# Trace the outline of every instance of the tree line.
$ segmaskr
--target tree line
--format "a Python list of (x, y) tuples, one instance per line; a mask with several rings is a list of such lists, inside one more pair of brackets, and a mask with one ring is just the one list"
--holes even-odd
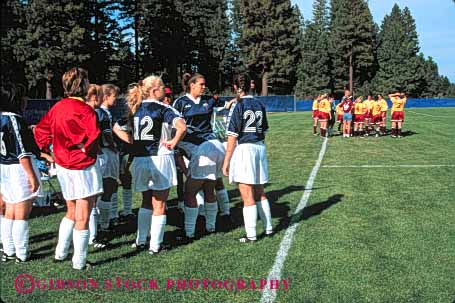
[(199, 72), (206, 76), (210, 93), (229, 93), (233, 76), (238, 72), (248, 70), (255, 81), (259, 94), (294, 94), (299, 98), (307, 98), (325, 92), (339, 94), (347, 86), (352, 86), (357, 94), (386, 93), (396, 90), (403, 91), (414, 97), (432, 97), (455, 96), (455, 87), (448, 78), (439, 74), (437, 65), (431, 57), (426, 58), (420, 51), (415, 22), (408, 8), (401, 9), (396, 4), (390, 14), (385, 16), (380, 27), (374, 23), (366, 0), (315, 0), (313, 6), (313, 19), (304, 21), (298, 8), (288, 0), (125, 0), (121, 1), (99, 0), (8, 0), (1, 3), (1, 49), (2, 81), (11, 81), (28, 84), (31, 97), (40, 98), (62, 96), (60, 77), (69, 67), (78, 66), (87, 68), (92, 83), (113, 83), (125, 90), (129, 84), (151, 73), (160, 74), (175, 93), (181, 92), (180, 77), (185, 72)]

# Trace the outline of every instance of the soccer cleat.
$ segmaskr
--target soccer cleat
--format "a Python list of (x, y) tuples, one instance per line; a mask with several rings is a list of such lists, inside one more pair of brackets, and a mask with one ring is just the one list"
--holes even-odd
[(31, 260), (32, 259), (32, 255), (31, 252), (28, 252), (28, 253), (25, 259), (20, 259), (20, 258), (16, 256), (15, 261), (16, 265), (17, 264), (25, 263)]
[(257, 240), (255, 237), (254, 239), (248, 238), (246, 235), (244, 236), (240, 238), (239, 237), (239, 242), (242, 243), (253, 243), (257, 241)]
[(62, 259), (55, 258), (53, 259), (53, 263), (62, 263), (66, 261), (68, 261), (68, 257), (66, 257)]
[(93, 247), (98, 249), (102, 249), (106, 248), (109, 244), (107, 241), (94, 239), (92, 243), (88, 244), (92, 246), (93, 246)]
[(73, 267), (74, 270), (85, 271), (87, 271), (91, 269), (95, 266), (95, 263), (94, 263), (87, 261), (86, 262), (86, 263), (84, 267), (80, 268), (75, 268)]
[(7, 262), (13, 260), (15, 260), (16, 256), (15, 254), (11, 255), (7, 255), (7, 254), (3, 252), (1, 260), (3, 262)]
[(165, 244), (161, 244), (158, 250), (159, 251), (155, 251), (151, 249), (149, 250), (149, 254), (152, 255), (156, 255), (167, 251), (172, 247), (169, 245)]
[(140, 244), (134, 243), (131, 245), (131, 247), (136, 249), (137, 251), (141, 251), (146, 250), (146, 246), (145, 242), (144, 244)]
[(185, 235), (180, 235), (182, 236), (178, 236), (177, 235), (176, 240), (180, 245), (189, 244), (193, 242), (195, 238), (194, 239), (194, 235), (193, 237), (189, 237)]

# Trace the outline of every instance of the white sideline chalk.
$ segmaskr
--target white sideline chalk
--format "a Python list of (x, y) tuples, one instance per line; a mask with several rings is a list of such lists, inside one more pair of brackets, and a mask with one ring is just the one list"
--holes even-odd
[(440, 116), (428, 114), (423, 113), (419, 113), (411, 110), (406, 110), (406, 113), (411, 113), (421, 115), (432, 117), (439, 118), (454, 118), (450, 116)]
[(403, 165), (325, 165), (321, 167), (324, 168), (429, 168), (450, 167), (455, 167), (455, 165), (445, 164), (426, 165), (424, 164), (421, 165), (417, 164), (405, 164)]
[[(294, 233), (301, 222), (294, 222), (289, 226), (280, 244), (280, 246), (276, 256), (274, 264), (268, 276), (267, 280), (281, 280), (281, 272), (289, 250), (292, 244)], [(325, 138), (320, 151), (318, 159), (312, 170), (309, 178), (307, 181), (303, 195), (293, 215), (297, 214), (305, 208), (312, 191), (313, 184), (321, 164), (323, 158), (327, 148), (327, 138)], [(271, 303), (275, 301), (277, 293), (277, 290), (271, 290), (268, 283), (262, 294), (260, 303)]]

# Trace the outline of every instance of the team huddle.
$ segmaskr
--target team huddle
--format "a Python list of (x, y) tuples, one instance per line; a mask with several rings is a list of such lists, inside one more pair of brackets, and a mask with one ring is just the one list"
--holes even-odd
[[(347, 138), (353, 136), (365, 137), (371, 135), (378, 137), (386, 134), (386, 119), (388, 108), (387, 102), (380, 94), (375, 101), (370, 94), (365, 101), (362, 96), (358, 97), (354, 100), (350, 93), (347, 89), (344, 96), (336, 106), (334, 99), (326, 94), (318, 96), (313, 102), (312, 108), (313, 112), (313, 135), (316, 135), (318, 122), (320, 126), (320, 137), (332, 136), (335, 122), (338, 124), (338, 132), (341, 133), (341, 126), (343, 138)], [(391, 136), (401, 138), (401, 133), (402, 125), (404, 121), (404, 107), (407, 100), (406, 96), (402, 93), (398, 92), (388, 95), (392, 103), (391, 114), (391, 119), (392, 125), (391, 132)]]
[[(128, 111), (120, 120), (114, 122), (110, 110), (119, 95), (119, 89), (113, 84), (98, 85), (89, 84), (87, 71), (75, 67), (63, 75), (62, 80), (65, 96), (49, 110), (36, 126), (28, 127), (21, 116), (26, 107), (25, 89), (10, 83), (1, 87), (1, 177), (0, 208), (2, 251), (2, 261), (21, 263), (33, 259), (29, 249), (29, 217), (34, 199), (41, 195), (40, 175), (36, 163), (42, 161), (55, 164), (57, 178), (68, 209), (60, 224), (54, 262), (68, 260), (71, 243), (73, 244), (72, 267), (78, 270), (89, 268), (91, 264), (87, 260), (88, 247), (101, 248), (109, 247), (105, 235), (119, 219), (117, 208), (117, 191), (120, 183), (123, 188), (123, 216), (132, 216), (132, 191), (142, 193), (142, 203), (137, 216), (137, 236), (133, 247), (138, 250), (147, 249), (152, 256), (170, 248), (163, 241), (167, 219), (166, 204), (171, 187), (178, 185), (179, 205), (184, 215), (184, 230), (176, 240), (182, 243), (191, 243), (196, 237), (196, 221), (203, 204), (207, 233), (215, 233), (218, 210), (223, 215), (230, 215), (229, 197), (221, 179), (224, 174), (231, 183), (237, 183), (244, 204), (243, 213), (246, 234), (238, 240), (242, 243), (255, 242), (258, 238), (256, 228), (258, 215), (264, 225), (264, 236), (273, 235), (270, 205), (264, 191), (264, 184), (268, 182), (267, 158), (264, 141), (268, 126), (265, 108), (257, 99), (247, 93), (250, 83), (247, 74), (238, 75), (233, 82), (237, 97), (227, 102), (205, 95), (205, 78), (199, 74), (184, 74), (183, 81), (186, 94), (176, 99), (171, 106), (172, 96), (160, 77), (151, 75), (130, 86), (126, 95)], [(227, 142), (222, 142), (212, 131), (212, 115), (217, 106), (229, 109), (226, 124)]]

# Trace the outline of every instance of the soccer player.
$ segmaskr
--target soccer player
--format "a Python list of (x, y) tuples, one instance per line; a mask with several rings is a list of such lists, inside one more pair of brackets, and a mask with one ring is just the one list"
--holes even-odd
[(244, 74), (236, 77), (235, 81), (240, 90), (239, 92), (240, 100), (231, 107), (227, 130), (228, 140), (227, 148), (223, 166), (223, 174), (229, 177), (230, 183), (235, 182), (239, 184), (239, 190), (244, 203), (243, 214), (245, 225), (246, 235), (238, 240), (242, 243), (253, 242), (257, 240), (256, 226), (258, 213), (264, 225), (265, 235), (273, 235), (272, 220), (269, 201), (268, 201), (264, 191), (264, 186), (268, 181), (268, 172), (266, 152), (264, 141), (265, 137), (265, 133), (268, 129), (268, 123), (265, 108), (261, 102), (252, 96), (246, 94), (248, 82), (248, 76)]
[(388, 105), (385, 99), (383, 99), (382, 95), (378, 95), (378, 99), (377, 101), (379, 104), (381, 108), (381, 116), (380, 131), (380, 135), (385, 135), (386, 133), (386, 119), (388, 107)]
[(35, 138), (38, 145), (41, 149), (46, 151), (52, 143), (54, 153), (58, 179), (65, 199), (67, 203), (67, 212), (60, 225), (55, 257), (55, 261), (64, 261), (67, 257), (72, 237), (74, 248), (72, 263), (73, 268), (80, 270), (88, 268), (90, 264), (86, 261), (88, 248), (89, 232), (88, 228), (90, 212), (95, 204), (96, 196), (103, 192), (102, 181), (102, 176), (96, 162), (99, 148), (98, 140), (100, 132), (95, 112), (83, 99), (87, 94), (89, 84), (87, 71), (81, 68), (72, 68), (63, 75), (62, 79), (65, 97), (54, 105), (36, 126), (35, 131)]
[(187, 133), (183, 139), (179, 144), (179, 148), (183, 149), (186, 155), (190, 160), (188, 168), (188, 176), (185, 186), (185, 208), (184, 212), (185, 230), (185, 235), (177, 239), (180, 241), (189, 243), (194, 239), (195, 233), (195, 227), (198, 214), (197, 200), (196, 196), (199, 191), (203, 189), (205, 203), (206, 231), (210, 233), (215, 232), (215, 227), (218, 208), (215, 192), (216, 179), (222, 177), (222, 167), (225, 151), (223, 144), (217, 139), (212, 129), (211, 121), (214, 108), (224, 106), (225, 103), (216, 98), (203, 95), (206, 88), (205, 83), (205, 78), (199, 74), (185, 74), (183, 77), (183, 83), (187, 94), (177, 99), (174, 103), (174, 107), (181, 112), (186, 122), (188, 128)]
[(382, 118), (381, 105), (377, 100), (376, 102), (373, 98), (372, 107), (372, 115), (371, 124), (376, 126), (375, 129), (375, 136), (378, 137), (381, 131)]
[(3, 215), (3, 209), (5, 205), (4, 216), (1, 221), (1, 235), (3, 246), (2, 262), (16, 259), (16, 263), (27, 262), (30, 258), (29, 243), (29, 224), (28, 220), (32, 207), (32, 202), (38, 195), (40, 187), (39, 174), (34, 156), (39, 156), (39, 151), (33, 139), (33, 135), (27, 126), (21, 114), (25, 108), (26, 100), (24, 87), (11, 84), (6, 84), (1, 87), (1, 100), (0, 109), (1, 113), (0, 136), (1, 149), (0, 162), (0, 211)]
[(352, 98), (353, 97), (349, 96), (347, 97), (343, 97), (343, 99), (340, 105), (342, 107), (343, 111), (343, 137), (349, 138), (350, 136), (351, 131), (352, 113), (353, 105)]
[(401, 132), (402, 124), (404, 121), (404, 107), (406, 103), (407, 99), (405, 94), (397, 92), (398, 93), (390, 94), (389, 97), (393, 103), (391, 111), (391, 119), (392, 125), (391, 136), (395, 138), (397, 138), (395, 137), (401, 138)]
[[(165, 98), (164, 84), (160, 77), (153, 75), (147, 77), (129, 90), (127, 97), (128, 106), (133, 119), (133, 138), (129, 138), (128, 142), (133, 144), (133, 151), (134, 159), (132, 165), (132, 170), (134, 190), (142, 193), (143, 201), (138, 217), (138, 235), (134, 246), (138, 249), (143, 249), (150, 230), (150, 240), (149, 253), (153, 255), (166, 250), (167, 246), (162, 244), (166, 222), (166, 203), (170, 188), (176, 185), (176, 171), (173, 150), (184, 135), (186, 130), (186, 125), (179, 112), (172, 107), (161, 102)], [(128, 130), (116, 123), (115, 127), (129, 137)], [(172, 128), (176, 129), (175, 136), (171, 139)]]
[(327, 128), (328, 122), (331, 118), (331, 105), (328, 99), (327, 100), (328, 95), (327, 94), (323, 94), (319, 103), (319, 112), (320, 132), (320, 136), (322, 137), (326, 137), (327, 135)]
[(313, 127), (313, 135), (315, 136), (317, 133), (317, 129), (319, 117), (319, 103), (322, 97), (318, 96), (314, 99), (312, 107)]
[(338, 134), (339, 133), (341, 133), (341, 127), (343, 124), (343, 117), (344, 113), (343, 111), (342, 104), (341, 102), (336, 105), (337, 123)]
[(363, 137), (363, 130), (365, 118), (365, 114), (367, 110), (366, 104), (363, 103), (363, 97), (361, 96), (357, 98), (356, 97), (356, 101), (354, 105), (354, 112), (355, 116), (354, 127), (354, 136), (359, 136)]
[(366, 105), (365, 122), (365, 136), (367, 136), (370, 134), (372, 127), (371, 125), (372, 121), (372, 111), (374, 103), (374, 101), (371, 95), (368, 95), (367, 100), (364, 101), (365, 107)]

